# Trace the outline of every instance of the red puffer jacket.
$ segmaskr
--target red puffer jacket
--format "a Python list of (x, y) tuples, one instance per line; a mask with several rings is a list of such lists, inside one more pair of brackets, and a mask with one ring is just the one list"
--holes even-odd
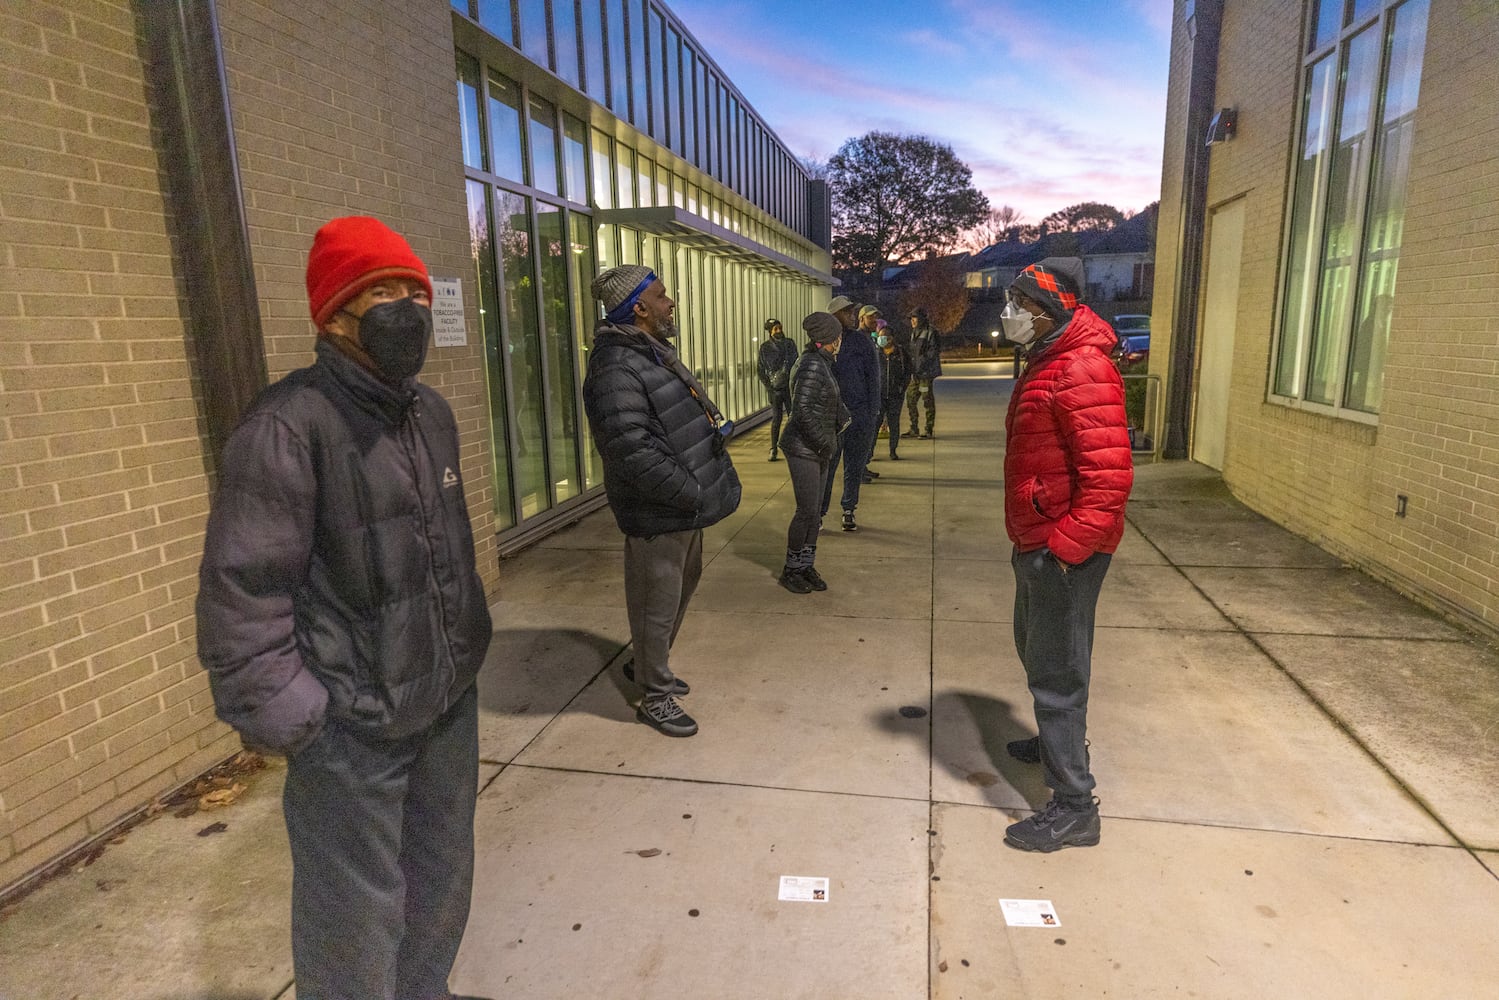
[(1004, 469), (1006, 525), (1010, 538), (1022, 552), (1045, 547), (1066, 563), (1079, 564), (1096, 552), (1114, 552), (1122, 538), (1125, 508), (1133, 479), (1122, 379), (1107, 355), (1116, 338), (1108, 324), (1085, 306), (1079, 306), (1058, 341), (1031, 360), (1013, 392), (1006, 419), (1007, 441)]

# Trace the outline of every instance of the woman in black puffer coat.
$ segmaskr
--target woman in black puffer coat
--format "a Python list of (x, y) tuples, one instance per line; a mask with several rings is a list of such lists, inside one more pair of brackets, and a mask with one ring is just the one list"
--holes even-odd
[(811, 313), (802, 324), (810, 340), (791, 374), (791, 411), (779, 443), (787, 461), (797, 507), (788, 529), (787, 558), (779, 583), (794, 593), (803, 594), (828, 587), (813, 566), (820, 523), (821, 499), (840, 435), (852, 419), (842, 401), (834, 366), (843, 331), (840, 322), (828, 312)]

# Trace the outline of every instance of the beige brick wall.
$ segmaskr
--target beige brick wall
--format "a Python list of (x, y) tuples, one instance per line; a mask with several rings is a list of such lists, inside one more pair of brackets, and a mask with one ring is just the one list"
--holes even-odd
[(412, 3), (395, 0), (219, 0), (221, 30), (271, 378), (311, 362), (314, 339), (304, 283), (306, 255), (317, 227), (332, 217), (357, 214), (378, 216), (407, 238), (435, 276), (462, 278), (470, 334), (469, 347), (432, 349), (422, 379), (440, 390), (453, 407), (462, 437), (463, 469), (482, 575), (491, 594), (496, 584), (493, 471), (484, 349), (478, 325), (461, 156), (450, 6), (441, 0)]
[[(238, 749), (238, 738), (214, 719), (205, 676), (196, 662), (192, 603), (211, 486), (167, 217), (164, 174), (153, 142), (137, 24), (129, 0), (11, 0), (0, 7), (0, 423), (0, 889)], [(317, 225), (338, 214), (376, 214), (406, 235), (437, 276), (463, 277), (470, 331), (478, 330), (465, 215), (447, 3), (220, 1), (219, 11), (272, 378), (311, 361), (313, 338), (303, 283), (305, 256)], [(496, 586), (492, 477), (482, 338), (472, 335), (469, 348), (433, 350), (424, 376), (452, 402), (463, 439), (464, 470), (486, 587)]]
[(0, 6), (0, 383), (0, 887), (233, 751), (233, 736), (214, 720), (194, 651), (192, 605), (209, 489), (165, 213), (166, 207), (150, 126), (135, 24), (129, 2), (11, 2)]
[[(1277, 405), (1266, 400), (1284, 234), (1288, 175), (1298, 118), (1302, 2), (1281, 0), (1259, 4), (1228, 4), (1225, 19), (1216, 104), (1239, 108), (1239, 137), (1213, 149), (1208, 201), (1211, 207), (1242, 196), (1247, 202), (1224, 477), (1237, 495), (1268, 516), (1432, 605), (1488, 629), (1499, 630), (1499, 297), (1499, 126), (1471, 94), (1499, 90), (1499, 8), (1475, 0), (1432, 4), (1417, 123), (1404, 243), (1379, 424), (1372, 426)], [(1176, 264), (1158, 261), (1156, 329), (1170, 329)], [(1179, 188), (1180, 158), (1168, 139), (1161, 232), (1175, 226), (1180, 210), (1165, 195)], [(1185, 83), (1185, 62), (1173, 60), (1172, 94)], [(1410, 496), (1409, 517), (1394, 518), (1396, 494)], [(1152, 351), (1157, 369), (1164, 372), (1167, 354)]]

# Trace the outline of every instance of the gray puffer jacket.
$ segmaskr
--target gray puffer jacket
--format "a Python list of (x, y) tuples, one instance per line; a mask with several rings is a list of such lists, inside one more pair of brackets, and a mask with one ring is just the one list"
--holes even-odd
[(292, 373), (262, 392), (225, 447), (219, 489), (209, 518), (197, 602), (197, 640), (219, 717), (239, 731), (247, 747), (291, 754), (314, 739), (328, 716), (380, 738), (397, 739), (429, 726), (473, 684), (491, 639), (491, 621), (475, 562), (475, 551), (460, 472), (457, 431), (450, 408), (436, 391), (413, 380), (400, 390), (385, 385), (326, 342), (318, 343), (316, 364)]
[(721, 436), (687, 383), (669, 366), (650, 336), (633, 326), (616, 326), (603, 321), (597, 328), (583, 389), (585, 407), (596, 446), (602, 458), (605, 490), (621, 532), (639, 538), (706, 527), (731, 514), (739, 504), (742, 488)]

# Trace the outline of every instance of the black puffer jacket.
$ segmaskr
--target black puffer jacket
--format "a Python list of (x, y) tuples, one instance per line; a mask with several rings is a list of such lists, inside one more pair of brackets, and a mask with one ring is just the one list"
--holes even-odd
[(923, 325), (912, 331), (909, 349), (913, 364), (912, 379), (932, 379), (942, 376), (940, 341), (935, 331), (931, 327)]
[(912, 366), (909, 355), (904, 347), (897, 342), (888, 354), (880, 347), (881, 377), (881, 393), (883, 403), (888, 406), (893, 400), (902, 399), (911, 378)]
[(404, 391), (387, 387), (326, 342), (319, 342), (317, 362), (288, 376), (262, 392), (226, 446), (217, 496), (209, 518), (197, 602), (197, 636), (219, 717), (239, 731), (247, 746), (279, 753), (294, 752), (317, 736), (326, 715), (383, 738), (401, 738), (428, 726), (473, 683), (491, 639), (491, 622), (477, 567), (459, 465), (458, 438), (452, 412), (437, 391), (413, 381)]
[(606, 493), (620, 530), (629, 536), (644, 537), (711, 526), (738, 508), (741, 485), (720, 435), (687, 384), (661, 358), (648, 335), (632, 326), (619, 327), (605, 322), (598, 326), (584, 384), (584, 401), (594, 440), (602, 460)]
[(825, 463), (831, 459), (837, 447), (839, 433), (849, 424), (850, 413), (843, 403), (833, 361), (829, 353), (809, 343), (792, 372), (790, 414), (780, 440), (780, 448), (786, 455), (813, 459)]
[(769, 393), (783, 392), (788, 388), (791, 369), (799, 358), (794, 344), (785, 335), (777, 337), (768, 337), (760, 346), (758, 352), (758, 376)]

